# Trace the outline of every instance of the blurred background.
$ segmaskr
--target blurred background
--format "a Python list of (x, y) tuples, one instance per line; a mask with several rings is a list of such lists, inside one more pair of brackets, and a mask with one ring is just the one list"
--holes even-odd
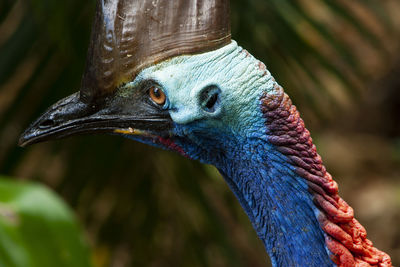
[[(24, 149), (17, 147), (17, 140), (23, 129), (51, 104), (79, 89), (94, 11), (95, 1), (67, 0), (0, 0), (0, 174), (22, 180), (35, 181), (54, 189), (75, 212), (91, 250), (93, 266), (268, 266), (266, 253), (239, 204), (215, 169), (170, 153), (112, 136), (82, 136), (54, 142), (35, 145)], [(395, 0), (232, 0), (232, 32), (234, 40), (264, 62), (298, 107), (329, 171), (339, 184), (341, 195), (355, 210), (357, 219), (367, 228), (369, 237), (378, 248), (390, 254), (394, 265), (400, 264), (400, 2)]]

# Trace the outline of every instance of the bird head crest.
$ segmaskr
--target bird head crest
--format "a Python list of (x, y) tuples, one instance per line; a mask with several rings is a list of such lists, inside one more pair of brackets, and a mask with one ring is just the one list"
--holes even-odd
[(87, 63), (81, 86), (81, 97), (83, 101), (88, 102), (96, 101), (114, 92), (119, 85), (132, 81), (138, 72), (144, 68), (172, 57), (185, 54), (194, 54), (214, 50), (230, 43), (229, 0), (182, 0), (178, 1), (162, 0), (98, 0), (96, 12), (87, 59)]

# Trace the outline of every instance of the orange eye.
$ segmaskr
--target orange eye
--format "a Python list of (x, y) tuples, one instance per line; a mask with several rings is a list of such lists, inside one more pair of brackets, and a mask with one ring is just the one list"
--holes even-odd
[(161, 105), (165, 104), (166, 99), (166, 95), (165, 94), (160, 88), (156, 86), (152, 86), (149, 91), (149, 95), (150, 97), (156, 104)]

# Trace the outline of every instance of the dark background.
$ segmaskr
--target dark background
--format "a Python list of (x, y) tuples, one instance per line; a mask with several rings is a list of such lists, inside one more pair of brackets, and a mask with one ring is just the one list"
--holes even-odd
[[(88, 240), (92, 247), (94, 266), (267, 266), (264, 249), (235, 198), (215, 169), (170, 153), (112, 136), (85, 136), (35, 145), (24, 150), (16, 146), (19, 135), (25, 127), (50, 105), (62, 98), (78, 90), (85, 60), (94, 8), (94, 1), (70, 0), (1, 0), (0, 5), (0, 174), (43, 182), (55, 190), (72, 206), (83, 226)], [(339, 184), (342, 197), (353, 206), (358, 220), (367, 228), (369, 237), (377, 247), (389, 253), (395, 266), (400, 264), (400, 2), (396, 0), (255, 0), (245, 1), (233, 0), (232, 5), (232, 36), (238, 43), (264, 62), (298, 107), (330, 172)]]

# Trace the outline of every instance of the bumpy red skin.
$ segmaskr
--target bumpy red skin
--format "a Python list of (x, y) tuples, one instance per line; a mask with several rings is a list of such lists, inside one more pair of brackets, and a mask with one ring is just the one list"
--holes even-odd
[(169, 138), (158, 137), (158, 140), (156, 140), (160, 143), (167, 149), (178, 152), (181, 155), (185, 157), (190, 159), (190, 157), (186, 154), (184, 150)]
[[(274, 94), (266, 93), (261, 97), (262, 105), (262, 110), (265, 117), (267, 126), (269, 130), (269, 142), (277, 147), (279, 151), (287, 156), (296, 169), (296, 173), (308, 181), (309, 191), (313, 196), (315, 204), (321, 212), (318, 218), (321, 227), (326, 234), (326, 243), (327, 247), (331, 253), (332, 260), (339, 266), (347, 267), (348, 266), (376, 266), (385, 267), (392, 266), (390, 256), (374, 247), (371, 241), (367, 239), (366, 229), (354, 218), (353, 210), (338, 194), (338, 188), (337, 184), (326, 170), (307, 129), (296, 108), (280, 86), (275, 82)], [(260, 62), (259, 67), (261, 70), (266, 71), (264, 64)]]

